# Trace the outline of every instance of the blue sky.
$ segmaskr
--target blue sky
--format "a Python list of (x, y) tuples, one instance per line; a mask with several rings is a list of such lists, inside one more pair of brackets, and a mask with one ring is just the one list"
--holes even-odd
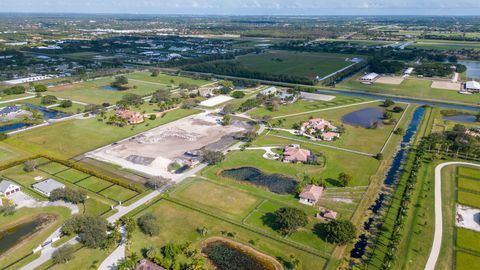
[(480, 15), (480, 0), (0, 0), (0, 11), (5, 12), (57, 12), (80, 13), (139, 13), (162, 14), (210, 14), (243, 15), (353, 15), (376, 15), (380, 14), (405, 15)]

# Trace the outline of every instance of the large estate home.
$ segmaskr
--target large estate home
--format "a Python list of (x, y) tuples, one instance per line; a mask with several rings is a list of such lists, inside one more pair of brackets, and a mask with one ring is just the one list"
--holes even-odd
[(307, 185), (300, 194), (299, 197), (299, 202), (303, 204), (310, 205), (314, 205), (317, 203), (321, 196), (323, 192), (323, 187), (318, 186), (314, 185)]
[(312, 161), (313, 158), (314, 160), (314, 155), (312, 155), (311, 151), (305, 149), (301, 149), (299, 145), (290, 145), (284, 149), (283, 158), (283, 162), (290, 163), (299, 163), (297, 162), (306, 163)]
[(138, 112), (130, 111), (132, 110), (122, 109), (118, 109), (116, 113), (118, 117), (119, 117), (126, 120), (130, 124), (138, 124), (144, 122), (144, 118), (142, 114)]
[(325, 119), (318, 118), (314, 118), (302, 123), (300, 128), (300, 132), (307, 135), (327, 141), (331, 141), (335, 139), (340, 137), (338, 130), (338, 128)]

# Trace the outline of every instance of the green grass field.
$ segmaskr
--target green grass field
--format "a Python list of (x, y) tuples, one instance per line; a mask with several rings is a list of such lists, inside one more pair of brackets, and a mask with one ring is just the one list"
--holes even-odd
[(459, 191), (458, 194), (458, 201), (459, 203), (477, 208), (480, 208), (480, 194), (477, 194), (469, 192), (463, 191)]
[(480, 180), (476, 180), (465, 178), (460, 178), (462, 177), (458, 178), (458, 187), (461, 189), (465, 189), (473, 191), (480, 192)]
[(80, 186), (89, 190), (93, 192), (98, 192), (110, 186), (112, 186), (112, 183), (106, 181), (93, 176), (76, 183), (76, 185)]
[(458, 174), (461, 176), (469, 177), (471, 178), (480, 179), (480, 170), (474, 168), (464, 167), (459, 167), (458, 170)]
[(116, 201), (122, 202), (122, 203), (132, 198), (138, 194), (134, 191), (127, 189), (117, 185), (114, 185), (100, 192), (101, 195)]
[(460, 251), (456, 251), (456, 262), (455, 269), (458, 270), (469, 270), (473, 269), (472, 266), (479, 265), (480, 263), (480, 257), (464, 252)]
[(56, 176), (61, 178), (69, 182), (74, 183), (86, 178), (90, 176), (90, 175), (74, 169), (69, 169), (67, 170), (66, 170), (56, 174)]
[(252, 54), (238, 57), (237, 60), (241, 63), (248, 69), (252, 71), (263, 72), (275, 74), (292, 75), (314, 79), (317, 76), (323, 77), (354, 63), (345, 61), (345, 59), (355, 57), (351, 55), (347, 55), (326, 53), (310, 53), (283, 51), (270, 51), (263, 54)]
[(172, 87), (176, 87), (183, 83), (187, 84), (191, 84), (201, 86), (212, 82), (205, 80), (194, 79), (189, 77), (187, 77), (170, 75), (161, 73), (156, 77), (152, 77), (150, 72), (136, 72), (127, 75), (128, 79), (143, 81), (152, 83), (157, 84), (160, 86)]
[(40, 170), (53, 175), (60, 172), (65, 171), (69, 169), (68, 167), (63, 165), (59, 163), (54, 162), (50, 162), (43, 165), (38, 166), (38, 170), (39, 168)]
[(478, 104), (480, 101), (480, 95), (463, 95), (454, 90), (436, 89), (431, 87), (431, 80), (415, 79), (405, 79), (401, 84), (397, 85), (374, 83), (371, 85), (365, 85), (358, 81), (358, 77), (363, 76), (363, 72), (337, 85), (337, 88), (351, 90), (364, 91), (370, 93), (376, 93), (393, 95), (419, 98), (438, 99), (436, 100), (454, 101)]
[(475, 231), (470, 230), (461, 228), (457, 228), (457, 241), (456, 243), (457, 247), (464, 249), (480, 252), (480, 233)]
[(20, 133), (12, 136), (5, 141), (9, 144), (34, 153), (48, 153), (52, 155), (69, 158), (89, 151), (139, 133), (178, 119), (197, 113), (198, 110), (177, 109), (166, 113), (164, 117), (153, 120), (147, 120), (145, 123), (133, 126), (120, 127), (109, 125), (99, 121), (95, 118), (84, 120), (76, 120), (66, 121)]
[(412, 48), (426, 49), (441, 50), (468, 50), (472, 49), (476, 50), (480, 50), (480, 43), (476, 42), (463, 41), (443, 40), (428, 40), (422, 39), (424, 40), (418, 40), (408, 48)]

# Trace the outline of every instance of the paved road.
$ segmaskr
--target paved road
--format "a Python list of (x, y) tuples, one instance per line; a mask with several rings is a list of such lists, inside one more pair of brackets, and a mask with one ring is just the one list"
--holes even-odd
[(7, 100), (3, 101), (0, 101), (0, 104), (3, 104), (12, 102), (21, 101), (33, 98), (35, 98), (35, 95), (31, 96), (29, 96), (20, 98)]
[(427, 270), (434, 270), (437, 261), (440, 253), (442, 241), (443, 229), (442, 203), (441, 184), (442, 184), (441, 177), (441, 173), (443, 168), (447, 166), (454, 165), (467, 165), (480, 167), (480, 164), (471, 163), (467, 162), (448, 162), (437, 165), (435, 169), (435, 187), (434, 191), (435, 201), (435, 225), (434, 238), (431, 251), (428, 260), (424, 269)]
[(126, 243), (126, 231), (125, 227), (121, 227), (120, 230), (121, 236), (122, 234), (122, 239), (120, 245), (105, 259), (99, 267), (98, 270), (112, 270), (116, 269), (116, 266), (119, 262), (121, 260), (125, 257)]

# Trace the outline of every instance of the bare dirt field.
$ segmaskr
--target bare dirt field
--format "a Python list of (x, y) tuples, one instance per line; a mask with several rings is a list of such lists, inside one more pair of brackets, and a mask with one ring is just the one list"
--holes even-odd
[(179, 174), (171, 173), (167, 167), (175, 161), (181, 165), (188, 164), (196, 159), (186, 154), (186, 152), (198, 150), (204, 148), (212, 150), (221, 150), (234, 142), (233, 135), (246, 131), (249, 127), (245, 122), (235, 121), (229, 126), (225, 126), (221, 125), (221, 118), (206, 112), (200, 114), (184, 118), (167, 124), (129, 138), (101, 148), (86, 154), (87, 157), (118, 165), (122, 167), (139, 171), (151, 175), (172, 179), (179, 177)]
[(398, 85), (402, 83), (404, 79), (403, 77), (391, 76), (383, 76), (379, 78), (374, 82), (376, 83), (389, 84)]
[(457, 82), (445, 81), (433, 80), (432, 83), (431, 87), (434, 88), (442, 89), (453, 90), (459, 91), (461, 87), (461, 83)]

